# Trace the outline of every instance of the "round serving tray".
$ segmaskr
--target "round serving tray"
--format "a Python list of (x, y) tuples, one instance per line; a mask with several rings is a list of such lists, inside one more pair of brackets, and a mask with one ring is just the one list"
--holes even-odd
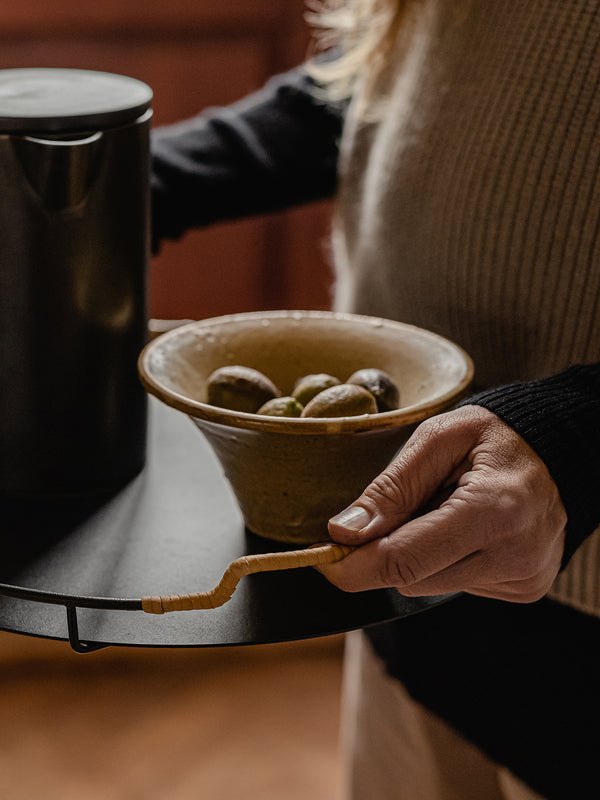
[(245, 529), (234, 498), (210, 448), (185, 415), (151, 400), (148, 465), (139, 476), (111, 497), (51, 504), (1, 501), (3, 553), (0, 569), (0, 630), (69, 641), (76, 651), (85, 652), (107, 646), (201, 647), (267, 643), (322, 636), (376, 624), (414, 614), (444, 602), (455, 595), (427, 598), (404, 598), (392, 589), (350, 594), (340, 592), (311, 567), (244, 576), (231, 599), (218, 609), (173, 612), (159, 616), (142, 611), (142, 597), (203, 592), (216, 587), (229, 564), (242, 556), (292, 549), (255, 536)]

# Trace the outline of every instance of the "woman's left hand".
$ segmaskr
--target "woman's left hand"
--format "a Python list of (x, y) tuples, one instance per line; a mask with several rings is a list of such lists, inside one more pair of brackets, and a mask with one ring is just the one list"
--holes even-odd
[(480, 596), (523, 603), (539, 600), (549, 589), (560, 568), (564, 545), (566, 513), (556, 486), (543, 462), (519, 435), (491, 411), (472, 405), (434, 417), (420, 425), (395, 460), (374, 480), (350, 507), (329, 522), (330, 537), (337, 542), (362, 546), (338, 563), (318, 568), (334, 585), (349, 592), (393, 586), (406, 596), (436, 595), (461, 591)]

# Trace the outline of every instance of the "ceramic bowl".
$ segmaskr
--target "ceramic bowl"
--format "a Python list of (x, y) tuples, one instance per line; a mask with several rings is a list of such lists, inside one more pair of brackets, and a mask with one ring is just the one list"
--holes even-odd
[[(306, 311), (270, 311), (231, 315), (190, 323), (164, 334), (147, 345), (139, 358), (139, 372), (146, 389), (165, 403), (189, 415), (211, 444), (233, 489), (248, 528), (258, 535), (285, 542), (303, 544), (327, 540), (327, 520), (351, 503), (392, 458), (419, 422), (451, 405), (466, 391), (474, 373), (470, 357), (457, 345), (427, 330), (383, 319), (332, 312)], [(214, 370), (230, 364), (255, 368), (269, 377), (284, 394), (290, 394), (296, 380), (303, 375), (322, 372), (335, 375), (343, 381), (359, 368), (375, 367), (388, 372), (400, 388), (401, 408), (384, 413), (327, 419), (276, 418), (218, 408), (206, 403), (206, 380)]]

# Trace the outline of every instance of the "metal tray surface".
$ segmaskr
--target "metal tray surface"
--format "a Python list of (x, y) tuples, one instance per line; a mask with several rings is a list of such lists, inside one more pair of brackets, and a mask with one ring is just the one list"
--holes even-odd
[[(244, 554), (290, 549), (246, 531), (234, 497), (207, 443), (185, 415), (152, 400), (148, 459), (145, 469), (126, 486), (109, 497), (42, 505), (26, 501), (1, 500), (3, 557), (0, 567), (0, 583), (77, 597), (139, 598), (146, 595), (193, 593), (213, 588), (230, 562)], [(137, 611), (77, 607), (77, 634), (83, 649), (97, 645), (176, 647), (200, 647), (268, 643), (322, 636), (364, 627), (415, 614), (455, 597), (405, 598), (392, 589), (349, 594), (337, 590), (311, 567), (244, 577), (229, 603), (214, 610), (177, 612), (158, 617)], [(64, 606), (0, 595), (0, 630), (73, 641), (73, 629), (68, 627)]]

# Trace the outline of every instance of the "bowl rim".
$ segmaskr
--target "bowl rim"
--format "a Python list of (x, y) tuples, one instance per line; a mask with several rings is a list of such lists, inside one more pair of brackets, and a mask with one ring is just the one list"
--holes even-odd
[[(217, 316), (186, 323), (162, 334), (146, 344), (139, 355), (137, 364), (139, 377), (146, 391), (167, 405), (187, 414), (195, 420), (229, 427), (289, 434), (323, 434), (356, 433), (367, 431), (393, 429), (419, 422), (443, 410), (465, 393), (473, 379), (474, 367), (472, 359), (464, 349), (451, 340), (434, 332), (410, 324), (384, 318), (346, 312), (311, 310), (269, 310), (246, 312)], [(405, 330), (419, 331), (419, 335), (441, 343), (455, 354), (464, 365), (464, 375), (455, 387), (437, 397), (387, 412), (331, 418), (303, 418), (273, 417), (221, 408), (182, 395), (155, 378), (150, 367), (150, 361), (156, 350), (164, 344), (165, 340), (176, 338), (191, 330), (235, 322), (250, 322), (254, 320), (290, 319), (324, 319), (366, 323), (375, 323)]]

